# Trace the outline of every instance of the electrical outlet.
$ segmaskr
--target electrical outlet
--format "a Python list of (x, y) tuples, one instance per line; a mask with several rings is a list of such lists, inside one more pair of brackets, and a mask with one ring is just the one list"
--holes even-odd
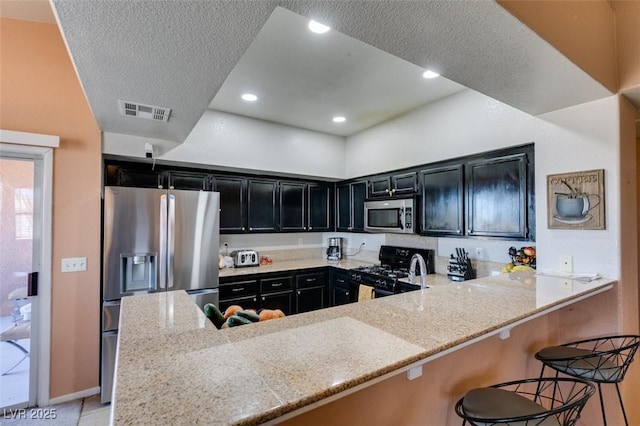
[(573, 260), (572, 256), (561, 256), (561, 271), (567, 273), (572, 273), (573, 271)]
[(475, 251), (476, 257), (476, 259), (482, 259), (483, 253), (483, 249), (480, 247), (476, 247)]
[(303, 245), (303, 238), (298, 238), (298, 244), (299, 246)]
[(61, 272), (68, 272), (87, 271), (87, 257), (79, 257), (77, 258), (63, 258), (61, 262)]

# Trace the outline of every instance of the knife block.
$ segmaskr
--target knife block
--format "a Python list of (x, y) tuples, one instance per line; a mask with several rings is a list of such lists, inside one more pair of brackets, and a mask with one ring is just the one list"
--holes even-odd
[(476, 278), (475, 272), (472, 265), (470, 259), (465, 252), (463, 257), (455, 257), (452, 255), (450, 256), (449, 263), (447, 267), (447, 276), (449, 280), (459, 282), (467, 280)]

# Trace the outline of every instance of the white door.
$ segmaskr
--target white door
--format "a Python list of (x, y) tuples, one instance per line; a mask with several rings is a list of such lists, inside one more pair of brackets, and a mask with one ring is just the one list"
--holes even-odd
[(13, 409), (29, 407), (48, 403), (49, 369), (49, 360), (51, 249), (51, 191), (52, 148), (4, 144), (0, 139), (0, 409)]
[(26, 406), (32, 401), (30, 390), (31, 376), (35, 369), (31, 367), (32, 360), (31, 353), (36, 349), (31, 340), (32, 314), (37, 315), (34, 309), (35, 296), (30, 296), (29, 279), (39, 269), (38, 248), (38, 240), (33, 237), (39, 233), (36, 216), (34, 198), (35, 171), (36, 167), (35, 161), (31, 159), (14, 158), (2, 155), (0, 159), (0, 408)]

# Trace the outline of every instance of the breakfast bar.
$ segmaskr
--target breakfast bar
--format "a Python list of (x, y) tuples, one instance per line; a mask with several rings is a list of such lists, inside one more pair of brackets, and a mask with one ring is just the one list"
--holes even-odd
[(525, 322), (612, 289), (617, 281), (603, 278), (588, 282), (524, 273), (513, 273), (454, 283), (441, 275), (429, 275), (426, 289), (221, 330), (217, 330), (184, 291), (178, 291), (123, 298), (111, 418), (113, 424), (199, 424), (252, 425), (278, 422), (393, 376), (419, 374), (421, 365), (478, 341), (497, 334), (508, 340), (510, 330)]

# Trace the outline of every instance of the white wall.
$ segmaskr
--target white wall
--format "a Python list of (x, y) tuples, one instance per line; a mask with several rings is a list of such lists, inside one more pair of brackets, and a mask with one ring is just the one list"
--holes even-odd
[[(536, 245), (538, 252), (538, 269), (558, 270), (560, 255), (571, 255), (574, 259), (574, 272), (597, 272), (613, 278), (619, 277), (619, 159), (618, 103), (615, 96), (535, 117), (471, 90), (467, 90), (415, 111), (407, 115), (347, 138), (346, 145), (347, 176), (352, 177), (442, 160), (505, 147), (534, 142), (536, 155)], [(606, 231), (547, 230), (546, 174), (605, 168)], [(502, 260), (494, 258), (494, 243), (477, 239), (472, 242), (461, 240), (475, 248), (486, 246), (485, 259), (496, 262), (510, 260), (506, 254)], [(517, 247), (523, 243), (513, 242)], [(474, 251), (469, 250), (474, 258)]]
[(255, 170), (300, 176), (343, 179), (345, 175), (345, 163), (344, 138), (313, 131), (277, 124), (207, 109), (183, 144), (179, 144), (130, 136), (105, 133), (103, 140), (103, 153), (144, 157), (144, 142), (149, 142), (158, 147), (157, 159), (162, 160), (202, 164), (215, 168)]
[[(203, 164), (214, 167), (262, 170), (278, 173), (337, 178), (354, 177), (428, 163), (505, 147), (534, 142), (536, 151), (536, 246), (538, 250), (538, 268), (548, 270), (558, 269), (560, 255), (573, 255), (575, 272), (596, 272), (618, 279), (620, 271), (619, 259), (619, 113), (616, 96), (535, 117), (471, 90), (466, 90), (391, 121), (347, 138), (345, 142), (342, 138), (208, 110), (184, 144), (175, 147), (158, 140), (160, 159)], [(547, 230), (546, 205), (546, 175), (551, 174), (592, 169), (605, 169), (606, 231)], [(475, 248), (483, 248), (481, 260), (506, 263), (509, 259), (500, 247), (512, 245), (521, 246), (522, 242), (504, 243), (479, 239), (438, 243), (440, 255), (450, 251), (450, 245), (466, 247), (475, 259)], [(124, 135), (104, 134), (104, 152), (144, 157), (144, 139)], [(271, 236), (237, 236), (232, 243), (249, 247), (298, 246), (298, 236), (281, 239)], [(357, 249), (362, 238), (369, 238), (366, 250), (375, 252), (385, 237), (367, 237), (356, 234), (345, 234), (350, 249)], [(320, 241), (315, 237), (304, 238), (303, 246), (316, 247), (327, 242), (325, 234)]]

